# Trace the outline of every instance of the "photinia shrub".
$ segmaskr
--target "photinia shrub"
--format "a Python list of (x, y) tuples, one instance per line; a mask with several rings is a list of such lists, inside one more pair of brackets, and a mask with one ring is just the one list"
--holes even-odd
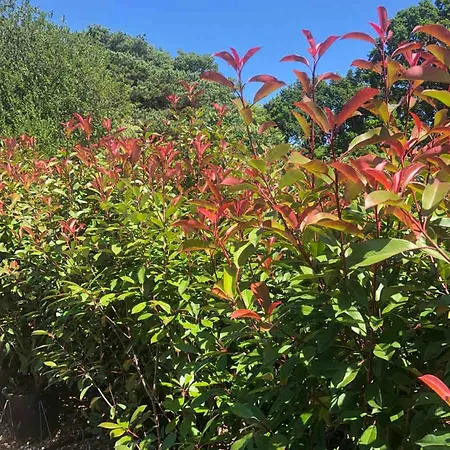
[[(258, 102), (285, 84), (270, 75), (255, 75), (247, 81), (263, 83), (251, 102), (246, 100), (243, 70), (260, 48), (252, 48), (242, 57), (233, 49), (215, 54), (236, 70), (235, 81), (213, 71), (201, 77), (232, 89), (242, 125), (226, 123), (228, 108), (217, 104), (215, 121), (206, 120), (202, 110), (196, 109), (197, 86), (185, 85), (187, 100), (194, 106), (179, 112), (177, 96), (170, 96), (174, 114), (164, 134), (152, 132), (151, 125), (132, 138), (105, 119), (105, 136), (92, 136), (92, 119), (77, 115), (65, 125), (69, 145), (50, 161), (39, 158), (30, 140), (4, 141), (0, 156), (0, 250), (2, 261), (0, 283), (0, 335), (13, 357), (20, 359), (18, 341), (30, 349), (32, 369), (46, 376), (49, 382), (66, 383), (78, 390), (80, 401), (89, 406), (91, 422), (110, 433), (117, 449), (245, 449), (356, 448), (405, 449), (448, 445), (448, 383), (449, 379), (450, 177), (448, 98), (448, 30), (438, 25), (419, 26), (415, 31), (433, 36), (436, 44), (404, 43), (389, 55), (386, 47), (392, 36), (386, 9), (379, 7), (374, 37), (357, 31), (346, 34), (340, 39), (361, 39), (375, 45), (379, 62), (355, 61), (354, 65), (379, 75), (379, 88), (365, 86), (338, 111), (315, 104), (316, 85), (338, 77), (332, 73), (319, 74), (320, 62), (330, 45), (339, 45), (339, 36), (332, 36), (317, 44), (311, 32), (304, 30), (310, 56), (288, 55), (282, 61), (302, 64), (307, 72), (295, 70), (305, 95), (291, 106), (305, 136), (306, 148), (295, 149), (283, 142), (268, 146), (264, 136), (276, 125), (272, 122), (255, 123)], [(354, 139), (348, 148), (338, 148), (339, 136), (358, 114), (379, 125)], [(432, 120), (421, 120), (420, 108), (425, 102), (436, 110)], [(317, 140), (324, 143), (328, 160), (314, 159)], [(392, 87), (405, 91), (400, 103), (390, 103)], [(419, 378), (438, 394), (422, 389)]]

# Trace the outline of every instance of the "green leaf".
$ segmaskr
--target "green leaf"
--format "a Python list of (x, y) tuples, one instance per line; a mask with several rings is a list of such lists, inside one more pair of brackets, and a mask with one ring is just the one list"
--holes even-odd
[(300, 169), (289, 169), (283, 175), (280, 180), (279, 187), (281, 188), (292, 185), (293, 184), (301, 180), (305, 177), (303, 173)]
[(181, 246), (179, 251), (181, 252), (185, 252), (201, 250), (208, 250), (212, 248), (211, 246), (208, 242), (198, 239), (187, 239)]
[(117, 295), (113, 293), (109, 293), (102, 296), (99, 301), (102, 306), (108, 306), (116, 296)]
[(425, 96), (437, 99), (438, 100), (447, 106), (450, 106), (450, 92), (448, 91), (442, 90), (438, 90), (428, 89), (421, 92), (419, 96)]
[(172, 447), (175, 443), (177, 438), (177, 434), (174, 432), (170, 434), (164, 439), (164, 440), (161, 447), (161, 450), (168, 450), (172, 448)]
[(390, 140), (393, 140), (401, 136), (401, 134), (393, 135), (391, 136), (389, 132), (385, 127), (379, 127), (368, 131), (354, 138), (349, 145), (348, 152), (362, 146), (366, 146), (375, 144)]
[(231, 298), (235, 297), (236, 291), (236, 280), (237, 270), (235, 266), (229, 267), (228, 266), (224, 268), (223, 278), (223, 282), (224, 292)]
[(147, 304), (146, 302), (141, 302), (133, 307), (131, 311), (131, 314), (137, 314), (144, 310)]
[(163, 329), (156, 332), (151, 338), (150, 342), (151, 344), (155, 343), (159, 341), (167, 335), (167, 331)]
[(376, 344), (376, 345), (373, 352), (375, 356), (381, 359), (388, 361), (394, 356), (396, 349), (400, 348), (400, 344), (397, 342), (393, 342), (395, 343), (382, 343)]
[(243, 267), (255, 250), (255, 248), (252, 243), (247, 243), (239, 248), (234, 254), (233, 256), (234, 264), (239, 268)]
[(365, 204), (366, 209), (382, 204), (392, 205), (396, 205), (401, 202), (401, 198), (396, 193), (382, 190), (378, 190), (372, 192), (366, 197)]
[(116, 428), (110, 432), (110, 437), (113, 438), (117, 438), (122, 436), (127, 430), (124, 428)]
[(346, 386), (351, 383), (355, 379), (358, 374), (360, 367), (354, 365), (350, 365), (338, 371), (332, 380), (336, 388), (340, 389)]
[(120, 253), (122, 250), (122, 248), (116, 244), (113, 244), (111, 248), (112, 252), (116, 255), (120, 254)]
[(273, 162), (278, 160), (287, 154), (290, 150), (290, 145), (288, 144), (282, 143), (270, 150), (267, 156), (267, 161), (269, 164)]
[(267, 170), (266, 163), (264, 160), (257, 158), (259, 159), (252, 159), (249, 161), (249, 165), (254, 168), (261, 173), (266, 173)]
[(302, 129), (305, 135), (306, 139), (309, 139), (311, 133), (310, 132), (310, 126), (305, 117), (296, 111), (292, 111), (293, 116), (294, 115)]
[(363, 433), (359, 441), (359, 444), (371, 446), (371, 444), (375, 443), (377, 439), (378, 435), (377, 425), (370, 425)]
[(245, 405), (240, 403), (236, 403), (231, 407), (231, 411), (236, 415), (241, 418), (246, 419), (254, 418), (256, 416), (255, 415), (251, 409)]
[(82, 401), (88, 391), (92, 386), (93, 385), (91, 385), (84, 387), (80, 394), (80, 401)]
[(352, 252), (348, 258), (349, 267), (354, 267), (352, 268), (369, 266), (380, 262), (404, 252), (417, 250), (418, 248), (414, 243), (405, 240), (392, 238), (394, 239), (378, 239), (357, 243), (350, 246)]
[(428, 184), (425, 188), (422, 197), (422, 206), (424, 210), (429, 211), (433, 209), (445, 198), (447, 194), (450, 189), (450, 183), (446, 182), (442, 182), (436, 178), (432, 184)]
[(293, 152), (290, 157), (289, 159), (289, 163), (292, 164), (296, 164), (303, 165), (311, 161), (309, 158), (305, 157), (302, 153), (298, 152)]
[(148, 405), (141, 405), (135, 410), (130, 420), (130, 421), (131, 426), (146, 409)]
[(45, 361), (43, 364), (48, 367), (52, 368), (57, 367), (57, 364), (55, 362), (51, 361)]
[(144, 266), (141, 266), (137, 274), (138, 280), (141, 285), (144, 284), (145, 280), (145, 276), (146, 270)]
[(252, 110), (249, 108), (243, 108), (239, 110), (239, 112), (244, 121), (246, 125), (248, 125), (253, 122), (253, 117)]
[(109, 429), (113, 429), (122, 428), (122, 426), (116, 423), (108, 422), (103, 422), (98, 425), (100, 428)]
[(230, 450), (240, 450), (244, 449), (247, 443), (248, 442), (252, 439), (253, 435), (253, 433), (249, 433), (234, 443), (232, 445)]
[(51, 336), (50, 333), (44, 330), (36, 330), (32, 332), (32, 336)]
[(439, 449), (450, 448), (450, 432), (443, 431), (439, 432), (435, 432), (434, 434), (429, 434), (416, 443), (420, 447), (424, 448), (428, 447), (430, 450)]

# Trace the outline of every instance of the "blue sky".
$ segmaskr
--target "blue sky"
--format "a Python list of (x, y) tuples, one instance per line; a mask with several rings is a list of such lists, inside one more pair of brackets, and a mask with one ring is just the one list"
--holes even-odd
[[(278, 62), (282, 56), (292, 53), (306, 55), (306, 44), (301, 32), (302, 28), (310, 29), (318, 42), (333, 34), (340, 35), (350, 31), (365, 31), (373, 34), (367, 21), (377, 21), (376, 7), (382, 4), (387, 8), (390, 18), (399, 10), (418, 4), (418, 0), (232, 0), (225, 1), (204, 0), (32, 0), (33, 4), (53, 13), (56, 20), (64, 15), (67, 24), (74, 30), (85, 29), (90, 24), (100, 24), (115, 31), (120, 30), (133, 35), (145, 34), (150, 43), (175, 55), (178, 49), (188, 52), (211, 53), (233, 46), (241, 53), (254, 46), (263, 46), (247, 65), (245, 77), (260, 74), (271, 74), (288, 83), (294, 82), (295, 77), (291, 71), (297, 64)], [(365, 57), (370, 49), (370, 44), (353, 40), (337, 41), (330, 49), (321, 62), (320, 72), (333, 71), (345, 74), (353, 59)], [(222, 62), (220, 67), (226, 75), (233, 75)]]

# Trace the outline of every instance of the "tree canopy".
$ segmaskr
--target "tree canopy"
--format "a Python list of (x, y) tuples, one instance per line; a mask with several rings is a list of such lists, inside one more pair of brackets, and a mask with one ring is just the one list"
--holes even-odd
[(70, 32), (68, 26), (52, 23), (50, 15), (31, 6), (27, 1), (20, 4), (16, 2), (2, 0), (0, 4), (0, 127), (2, 135), (11, 136), (26, 133), (34, 136), (44, 145), (57, 142), (60, 136), (58, 124), (69, 119), (72, 113), (91, 114), (95, 117), (112, 116), (122, 120), (129, 116), (131, 108), (128, 98), (128, 86), (114, 78), (108, 69), (108, 53), (83, 34)]

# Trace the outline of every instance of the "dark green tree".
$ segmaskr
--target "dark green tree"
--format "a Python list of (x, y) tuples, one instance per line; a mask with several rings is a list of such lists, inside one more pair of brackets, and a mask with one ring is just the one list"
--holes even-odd
[(60, 123), (69, 119), (74, 111), (83, 114), (91, 114), (98, 119), (109, 116), (122, 121), (130, 115), (131, 107), (127, 86), (113, 78), (108, 69), (108, 53), (83, 34), (70, 32), (67, 26), (55, 24), (51, 20), (51, 16), (30, 5), (29, 1), (19, 2), (1, 0), (0, 5), (0, 134), (4, 136), (12, 136), (25, 133), (35, 136), (42, 148), (47, 147), (49, 152), (57, 145), (62, 136)]
[(199, 89), (204, 92), (199, 98), (199, 106), (210, 105), (214, 102), (230, 102), (231, 97), (229, 91), (221, 86), (214, 84), (200, 81), (200, 74), (209, 70), (218, 70), (212, 56), (193, 53), (178, 52), (177, 56), (173, 57), (167, 52), (156, 48), (146, 41), (145, 36), (131, 36), (122, 32), (112, 32), (102, 26), (97, 25), (88, 27), (87, 35), (103, 46), (110, 53), (110, 71), (131, 87), (130, 98), (134, 108), (134, 118), (144, 120), (165, 116), (170, 105), (166, 97), (174, 93), (179, 95), (185, 92), (179, 80), (184, 80), (189, 83), (200, 82)]

